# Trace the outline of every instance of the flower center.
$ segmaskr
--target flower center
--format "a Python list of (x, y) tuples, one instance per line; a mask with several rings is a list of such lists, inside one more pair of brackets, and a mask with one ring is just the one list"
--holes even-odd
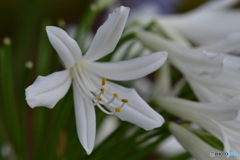
[[(107, 80), (106, 78), (102, 78), (100, 87), (96, 87), (96, 84), (86, 72), (83, 68), (81, 63), (77, 63), (71, 70), (72, 76), (74, 77), (75, 85), (82, 93), (83, 98), (87, 101), (86, 102), (92, 105), (97, 105), (99, 109), (100, 109), (105, 113), (111, 115), (116, 113), (117, 112), (121, 112), (121, 108), (124, 107), (125, 104), (129, 102), (127, 99), (119, 99), (119, 95), (118, 93), (114, 93), (114, 94), (109, 93), (110, 85), (107, 84)], [(113, 109), (115, 110), (111, 111), (106, 110), (103, 106), (107, 106), (109, 108), (115, 108)], [(122, 103), (117, 106), (112, 103), (117, 100)], [(109, 98), (109, 95), (113, 97)]]
[[(93, 98), (94, 105), (97, 105), (99, 109), (100, 109), (105, 113), (111, 115), (116, 113), (117, 112), (121, 112), (121, 108), (124, 107), (125, 104), (129, 102), (127, 99), (122, 99), (120, 100), (119, 98), (119, 94), (117, 93), (112, 94), (112, 97), (108, 102), (105, 97), (104, 99), (104, 94), (107, 94), (109, 90), (110, 86), (108, 86), (108, 89), (104, 88), (105, 86), (106, 88), (107, 82), (106, 78), (102, 78), (102, 84), (100, 88), (97, 92), (98, 93), (93, 92), (93, 93), (95, 96), (94, 100)], [(116, 110), (112, 111), (108, 111), (102, 107), (102, 105), (106, 105), (105, 106), (113, 103), (113, 101), (114, 101), (117, 100), (121, 101), (123, 103), (119, 106), (117, 107), (109, 106), (112, 107)]]

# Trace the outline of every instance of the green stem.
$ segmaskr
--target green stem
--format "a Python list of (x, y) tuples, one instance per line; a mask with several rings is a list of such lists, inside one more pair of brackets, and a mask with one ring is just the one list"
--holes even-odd
[(11, 50), (11, 46), (10, 44), (3, 46), (3, 50), (1, 55), (2, 73), (2, 79), (1, 83), (3, 91), (3, 102), (4, 114), (5, 112), (4, 117), (7, 123), (8, 128), (10, 132), (10, 136), (12, 140), (12, 144), (14, 147), (17, 155), (22, 153), (22, 147), (21, 142), (22, 138), (20, 132), (20, 127), (18, 119), (19, 119), (18, 114), (14, 89), (13, 77), (12, 72), (12, 67)]

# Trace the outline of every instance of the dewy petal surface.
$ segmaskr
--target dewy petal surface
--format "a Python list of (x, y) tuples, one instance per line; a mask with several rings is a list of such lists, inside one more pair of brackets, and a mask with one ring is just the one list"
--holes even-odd
[(45, 77), (39, 76), (38, 77), (33, 84), (26, 88), (26, 98), (28, 105), (32, 108), (39, 106), (44, 106), (49, 108), (53, 108), (58, 101), (65, 96), (71, 84), (72, 79), (70, 75), (69, 70), (63, 70), (65, 71), (56, 72), (49, 75)]
[(140, 78), (145, 76), (151, 73), (156, 70), (163, 65), (167, 58), (168, 54), (167, 52), (157, 52), (146, 56), (144, 56), (129, 60), (116, 62), (105, 62), (107, 63), (99, 62), (95, 62), (85, 61), (84, 64), (85, 67), (88, 71), (93, 73), (99, 76), (105, 77), (109, 79), (116, 80), (131, 80)]
[(94, 147), (96, 130), (96, 121), (95, 110), (94, 106), (86, 102), (85, 101), (82, 97), (81, 94), (82, 94), (80, 90), (78, 88), (76, 82), (73, 82), (74, 96), (75, 115), (76, 119), (77, 131), (79, 139), (82, 145), (88, 154), (90, 154), (92, 151)]
[(112, 14), (110, 14), (107, 20), (98, 30), (88, 50), (84, 56), (84, 59), (87, 59), (93, 61), (97, 60), (112, 52), (120, 38), (126, 22), (129, 12), (130, 9), (127, 7), (120, 6), (122, 7), (117, 8)]
[(229, 158), (222, 156), (220, 156), (210, 157), (210, 153), (211, 151), (218, 152), (223, 152), (214, 148), (208, 144), (206, 143), (194, 134), (188, 130), (174, 123), (170, 123), (169, 130), (170, 128), (170, 130), (178, 140), (184, 147), (187, 150), (198, 160), (205, 160), (209, 159), (216, 160), (224, 160), (228, 159), (233, 160), (237, 160), (233, 157), (229, 157)]
[(57, 52), (61, 58), (64, 63), (66, 67), (66, 68), (70, 68), (81, 58), (82, 54), (80, 49), (76, 41), (69, 36), (65, 31), (60, 28), (52, 26), (47, 26), (46, 29), (49, 40), (54, 48)]

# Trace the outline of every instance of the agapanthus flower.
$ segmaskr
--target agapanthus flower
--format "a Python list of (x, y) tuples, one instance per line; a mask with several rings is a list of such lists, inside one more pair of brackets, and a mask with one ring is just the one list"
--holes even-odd
[[(199, 124), (201, 126), (206, 129), (220, 139), (224, 144), (226, 150), (237, 151), (240, 145), (239, 141), (236, 139), (240, 139), (239, 135), (240, 121), (238, 110), (232, 111), (232, 113), (235, 112), (235, 116), (230, 116), (231, 120), (223, 120), (217, 121), (215, 118), (228, 118), (227, 113), (231, 113), (228, 111), (224, 111), (222, 116), (218, 113), (214, 119), (210, 114), (211, 112), (207, 111), (202, 116), (200, 111), (196, 111), (196, 116), (193, 116), (194, 109), (194, 105), (206, 105), (205, 102), (215, 106), (215, 114), (223, 109), (227, 110), (231, 108), (229, 102), (239, 108), (239, 103), (231, 103), (233, 99), (238, 99), (240, 92), (238, 81), (239, 77), (239, 68), (237, 62), (239, 62), (239, 57), (229, 54), (235, 52), (239, 51), (239, 46), (240, 38), (239, 34), (230, 35), (225, 39), (210, 45), (193, 48), (187, 48), (148, 32), (139, 32), (138, 37), (144, 44), (153, 50), (160, 48), (169, 51), (169, 59), (175, 67), (179, 69), (189, 83), (200, 102), (199, 104), (191, 103), (183, 100), (179, 100), (174, 104), (178, 104), (178, 108), (172, 108), (174, 111), (170, 112), (184, 118)], [(164, 103), (165, 109), (169, 111), (171, 107), (171, 103), (174, 103), (174, 98)], [(185, 115), (179, 115), (184, 111)], [(224, 53), (220, 52), (221, 48)], [(201, 109), (206, 108), (202, 106)], [(163, 104), (163, 101), (159, 102)], [(204, 104), (200, 103), (204, 101)], [(181, 110), (179, 107), (181, 104)]]
[(167, 57), (167, 52), (160, 52), (154, 53), (148, 56), (144, 56), (134, 59), (118, 62), (94, 62), (97, 60), (105, 56), (113, 51), (116, 45), (119, 40), (125, 25), (129, 12), (129, 8), (125, 7), (119, 7), (111, 14), (110, 14), (107, 20), (98, 30), (93, 40), (86, 53), (83, 55), (76, 41), (69, 37), (66, 32), (59, 28), (50, 26), (46, 27), (48, 37), (52, 45), (59, 55), (67, 70), (56, 72), (45, 77), (39, 76), (33, 84), (26, 89), (26, 100), (30, 107), (44, 106), (52, 109), (58, 101), (66, 94), (72, 82), (73, 83), (74, 99), (75, 113), (78, 135), (81, 143), (89, 155), (92, 152), (95, 140), (96, 128), (95, 106), (96, 106), (105, 113), (110, 115), (114, 114), (122, 120), (131, 122), (146, 130), (150, 130), (161, 126), (164, 121), (163, 117), (156, 112), (139, 96), (135, 90), (123, 87), (107, 80), (107, 79), (116, 80), (133, 80), (144, 76), (158, 69), (165, 61)]
[(239, 66), (240, 59), (238, 56), (231, 54), (233, 53), (235, 54), (240, 53), (240, 49), (239, 45), (240, 41), (240, 34), (238, 33), (232, 34), (222, 40), (215, 43), (199, 47), (193, 48), (189, 48), (183, 47), (174, 42), (165, 39), (159, 36), (153, 34), (149, 32), (139, 32), (138, 37), (146, 46), (153, 50), (163, 49), (169, 51), (169, 58), (173, 65), (179, 69), (184, 75), (184, 76), (191, 86), (199, 100), (205, 102), (222, 102), (224, 101), (240, 95), (240, 86), (237, 79), (240, 79), (240, 64)]

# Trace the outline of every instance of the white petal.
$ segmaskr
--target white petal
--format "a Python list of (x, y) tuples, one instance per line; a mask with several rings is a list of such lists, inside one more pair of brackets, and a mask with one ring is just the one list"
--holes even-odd
[(65, 31), (60, 28), (51, 26), (47, 26), (46, 29), (48, 36), (49, 39), (52, 45), (59, 55), (64, 63), (66, 67), (66, 68), (70, 68), (81, 58), (82, 54), (80, 49), (76, 41), (69, 36)]
[(222, 103), (203, 103), (195, 102), (178, 98), (170, 97), (163, 97), (159, 99), (159, 103), (160, 103), (162, 107), (169, 111), (181, 116), (182, 117), (190, 117), (187, 115), (191, 114), (195, 114), (218, 120), (225, 121), (233, 120), (237, 118), (238, 116), (238, 112), (240, 109), (240, 98), (238, 97), (233, 98), (226, 102)]
[(125, 105), (122, 109), (122, 112), (114, 114), (121, 119), (121, 120), (130, 122), (146, 130), (151, 130), (155, 128), (161, 127), (164, 122), (164, 121), (163, 117), (151, 108), (137, 93), (134, 89), (128, 89), (115, 84), (112, 84), (112, 87), (111, 92), (113, 93), (118, 92), (122, 97), (126, 97), (130, 102), (126, 104)]
[(239, 96), (240, 94), (240, 86), (238, 80), (237, 82), (239, 75), (237, 74), (231, 74), (231, 72), (223, 70), (225, 71), (222, 74), (215, 78), (207, 76), (198, 76), (191, 74), (189, 74), (185, 75), (194, 90), (197, 94), (197, 96), (201, 95), (201, 100), (209, 102), (222, 102), (222, 101), (231, 99), (232, 97)]
[(160, 67), (162, 68), (155, 73), (157, 73), (156, 76), (157, 78), (154, 86), (153, 89), (152, 93), (153, 93), (152, 97), (154, 97), (168, 94), (170, 92), (171, 88), (171, 75), (170, 66), (168, 61), (166, 61), (162, 67)]
[(137, 32), (137, 36), (141, 42), (152, 50), (155, 51), (161, 50), (165, 50), (169, 53), (169, 57), (173, 64), (183, 72), (186, 70), (188, 70), (193, 73), (199, 75), (210, 74), (208, 75), (214, 76), (218, 75), (221, 73), (223, 66), (224, 56), (220, 54), (211, 54), (208, 52), (202, 50), (204, 49), (199, 49), (185, 48), (181, 46), (176, 43), (163, 38), (154, 34), (150, 32), (142, 31)]
[(205, 50), (219, 53), (239, 53), (240, 49), (239, 42), (240, 44), (240, 32), (235, 32), (231, 34), (230, 34), (226, 37), (223, 38), (223, 39), (216, 42), (215, 43), (203, 46), (198, 47), (201, 48)]
[[(169, 58), (172, 63), (182, 72), (187, 80), (190, 84), (196, 94), (201, 101), (218, 102), (229, 99), (240, 94), (239, 83), (238, 81), (239, 77), (239, 70), (237, 66), (237, 58), (235, 55), (235, 61), (231, 61), (232, 57), (225, 55), (218, 54), (214, 52), (215, 49), (220, 47), (221, 43), (224, 44), (232, 44), (236, 50), (240, 41), (239, 35), (231, 36), (217, 45), (214, 45), (211, 47), (208, 46), (195, 49), (188, 48), (183, 48), (173, 43), (155, 35), (148, 32), (143, 32), (138, 34), (139, 39), (146, 45), (150, 48), (154, 50), (158, 50), (163, 48), (169, 52)], [(203, 49), (207, 49), (208, 50), (202, 53)], [(224, 47), (229, 49), (232, 47), (228, 48), (227, 45)], [(212, 52), (207, 52), (209, 50)], [(235, 71), (231, 70), (234, 69)]]
[(169, 129), (183, 146), (184, 146), (184, 148), (190, 152), (193, 156), (194, 157), (199, 160), (205, 160), (209, 159), (216, 160), (225, 160), (227, 159), (234, 160), (234, 157), (227, 158), (224, 156), (220, 156), (210, 157), (210, 153), (211, 151), (218, 152), (222, 152), (218, 150), (206, 143), (194, 134), (188, 130), (174, 123), (170, 123)]
[[(217, 121), (208, 116), (213, 116), (214, 114), (214, 118), (217, 119), (217, 114), (211, 113), (212, 111), (209, 113), (207, 112), (207, 108), (204, 113), (200, 108), (196, 110), (196, 106), (188, 107), (185, 106), (178, 103), (176, 104), (173, 102), (172, 104), (171, 101), (166, 99), (162, 100), (160, 98), (160, 101), (159, 101), (162, 108), (163, 108), (169, 112), (184, 119), (186, 119), (195, 123), (202, 127), (211, 133), (223, 142), (225, 151), (229, 152), (230, 150), (228, 135), (225, 131), (223, 127), (221, 127), (221, 121)], [(222, 118), (225, 112), (222, 112)], [(211, 108), (214, 106), (208, 106)], [(228, 115), (227, 115), (228, 117), (230, 116)], [(227, 107), (229, 106), (224, 106)], [(225, 113), (228, 114), (230, 113)], [(230, 115), (232, 114), (231, 112)]]
[(87, 104), (83, 98), (82, 98), (80, 90), (78, 90), (77, 85), (74, 81), (73, 83), (74, 95), (74, 101), (75, 111), (77, 130), (78, 136), (80, 141), (82, 145), (86, 151), (88, 155), (91, 153), (94, 147), (96, 130), (96, 121), (95, 110), (94, 106), (93, 106), (88, 103)]
[(167, 52), (157, 52), (146, 56), (144, 56), (129, 60), (117, 62), (105, 62), (107, 63), (96, 62), (84, 61), (84, 65), (85, 67), (88, 71), (100, 76), (103, 77), (114, 80), (128, 80), (137, 79), (145, 76), (156, 70), (163, 65), (167, 58)]
[(230, 136), (228, 136), (231, 141), (232, 139), (232, 141), (240, 143), (240, 133), (239, 135), (240, 131), (240, 116), (239, 114), (238, 118), (232, 121), (218, 121), (222, 128), (224, 128), (225, 132)]
[(221, 127), (218, 122), (215, 121), (211, 119), (209, 119), (206, 117), (199, 116), (195, 115), (193, 123), (194, 122), (198, 124), (198, 125), (202, 127), (215, 136), (223, 143), (224, 147), (224, 151), (226, 152), (230, 152), (230, 147), (229, 140), (227, 134), (224, 129), (224, 128)]
[[(231, 144), (231, 150), (232, 148), (231, 152), (238, 152), (239, 155), (239, 149), (240, 143), (238, 142), (232, 141), (230, 142)], [(240, 156), (236, 157), (238, 159), (236, 160), (240, 160)]]
[[(155, 111), (139, 96), (137, 92), (133, 89), (126, 88), (111, 82), (107, 81), (106, 88), (108, 88), (107, 85), (111, 86), (110, 87), (105, 94), (100, 97), (103, 97), (105, 102), (106, 102), (113, 98), (113, 93), (117, 93), (119, 94), (119, 98), (115, 99), (111, 104), (106, 106), (108, 109), (114, 112), (116, 110), (113, 108), (116, 108), (123, 104), (120, 99), (127, 99), (130, 101), (129, 102), (125, 104), (123, 108), (121, 108), (122, 112), (114, 114), (122, 120), (127, 121), (139, 126), (146, 130), (151, 130), (155, 128), (160, 127), (164, 122), (164, 118)], [(89, 74), (91, 77), (92, 82), (97, 86), (99, 86), (101, 82), (101, 79), (95, 75)]]
[[(219, 102), (220, 97), (218, 96), (220, 95), (216, 95), (216, 93), (217, 91), (209, 87), (211, 86), (209, 85), (206, 86), (200, 83), (193, 80), (189, 81), (189, 82), (193, 90), (199, 101), (204, 102)], [(229, 98), (230, 97), (226, 98), (221, 97), (221, 102), (222, 100), (225, 101), (229, 99)], [(189, 79), (191, 79), (190, 77)]]
[(221, 9), (228, 5), (234, 1), (239, 1), (237, 0), (220, 0), (223, 3), (219, 3), (219, 0), (213, 0), (209, 3), (213, 2), (211, 7), (209, 6), (207, 10), (206, 7), (201, 7), (193, 11), (180, 15), (162, 16), (158, 18), (159, 23), (167, 28), (172, 28), (176, 30), (180, 33), (187, 39), (198, 45), (203, 45), (207, 44), (212, 43), (223, 38), (228, 34), (236, 31), (240, 31), (239, 26), (240, 24), (239, 19), (240, 11), (236, 10), (228, 8), (229, 9)]
[[(131, 89), (123, 87), (114, 83), (109, 82), (107, 82), (111, 84), (110, 93), (111, 94), (106, 95), (107, 99), (111, 99), (114, 92), (115, 93), (119, 93), (119, 99), (127, 99), (130, 101), (124, 105), (121, 112), (114, 114), (121, 119), (121, 120), (130, 122), (146, 130), (152, 130), (152, 129), (160, 127), (164, 122), (164, 118), (160, 115), (149, 106), (138, 94), (135, 90), (136, 89)], [(120, 106), (123, 103), (119, 101), (121, 100), (115, 100), (112, 104), (116, 107)], [(114, 111), (115, 110), (111, 107), (107, 107), (110, 109)]]
[(126, 22), (129, 12), (130, 9), (128, 7), (124, 7), (122, 6), (118, 8), (111, 14), (110, 14), (107, 20), (98, 30), (87, 52), (84, 56), (84, 58), (89, 60), (94, 61), (101, 58), (110, 53), (113, 51), (116, 45), (120, 38)]
[(28, 105), (32, 108), (39, 106), (44, 106), (49, 108), (53, 108), (58, 101), (65, 96), (71, 84), (72, 78), (71, 78), (69, 70), (63, 70), (65, 71), (56, 72), (49, 75), (45, 77), (39, 76), (38, 77), (33, 84), (26, 88), (26, 98)]

